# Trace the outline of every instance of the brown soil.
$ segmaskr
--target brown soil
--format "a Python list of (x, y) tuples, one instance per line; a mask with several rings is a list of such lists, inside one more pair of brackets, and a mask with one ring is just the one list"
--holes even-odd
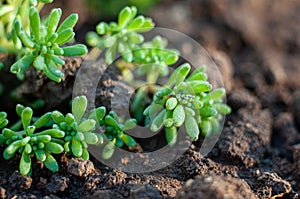
[[(300, 7), (299, 1), (290, 0), (285, 2), (269, 0), (261, 1), (257, 0), (243, 1), (227, 0), (221, 3), (217, 0), (207, 1), (190, 0), (184, 1), (169, 1), (159, 4), (151, 14), (159, 26), (178, 30), (190, 35), (206, 47), (221, 70), (228, 94), (227, 101), (234, 111), (226, 118), (225, 125), (220, 138), (212, 151), (204, 158), (198, 151), (199, 143), (195, 143), (180, 158), (164, 169), (144, 174), (132, 174), (109, 168), (92, 157), (90, 161), (84, 161), (80, 159), (69, 159), (65, 156), (59, 157), (61, 165), (60, 172), (54, 173), (42, 168), (41, 164), (35, 164), (34, 173), (31, 177), (23, 177), (17, 171), (18, 157), (7, 162), (0, 158), (0, 198), (155, 198), (288, 198), (295, 199), (300, 197), (300, 90), (299, 75), (300, 31), (298, 11)], [(71, 95), (74, 75), (81, 62), (80, 58), (71, 61), (64, 69), (69, 76), (60, 87), (42, 78), (42, 83), (28, 79), (24, 84), (16, 83), (4, 86), (11, 87), (20, 86), (17, 92), (21, 95), (35, 94), (37, 98), (48, 100), (47, 109), (63, 106), (60, 101), (68, 100)], [(111, 93), (112, 88), (120, 86), (120, 92), (128, 88), (119, 82), (115, 71), (105, 71), (108, 73), (99, 84), (96, 98), (98, 105), (108, 105), (109, 98), (119, 93)], [(6, 107), (11, 107), (15, 103), (5, 101), (2, 95), (0, 101)], [(1, 82), (9, 78), (2, 75)], [(29, 71), (29, 75), (37, 75)], [(101, 72), (101, 66), (96, 72)], [(124, 106), (121, 101), (119, 107)], [(1, 154), (4, 147), (0, 147)]]

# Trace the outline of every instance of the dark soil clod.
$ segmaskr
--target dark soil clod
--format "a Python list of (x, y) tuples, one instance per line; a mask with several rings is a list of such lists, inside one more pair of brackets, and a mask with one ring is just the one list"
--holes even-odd
[(193, 199), (197, 198), (206, 199), (222, 199), (226, 198), (231, 199), (253, 199), (257, 198), (251, 190), (249, 186), (245, 181), (235, 178), (228, 176), (224, 176), (208, 175), (202, 177), (198, 176), (194, 179), (189, 179), (183, 186), (181, 190), (179, 190), (176, 198), (181, 199)]
[(91, 161), (87, 160), (88, 161), (78, 158), (73, 158), (69, 160), (68, 165), (68, 172), (76, 176), (81, 177), (85, 177), (94, 171), (94, 165)]
[(15, 172), (10, 176), (9, 180), (9, 184), (11, 189), (21, 190), (25, 190), (30, 188), (32, 183), (32, 178), (28, 176), (24, 176), (22, 175), (17, 171)]

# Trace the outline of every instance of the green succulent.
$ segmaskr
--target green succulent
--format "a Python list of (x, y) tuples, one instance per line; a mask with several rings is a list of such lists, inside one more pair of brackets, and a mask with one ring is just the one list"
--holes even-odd
[(120, 147), (120, 148), (124, 146), (124, 144), (129, 147), (133, 147), (137, 145), (136, 141), (129, 135), (125, 133), (128, 130), (132, 129), (136, 127), (137, 123), (135, 119), (129, 119), (122, 123), (122, 119), (115, 113), (116, 112), (110, 111), (103, 119), (99, 121), (100, 126), (104, 128), (104, 135), (105, 133), (107, 140), (108, 138), (108, 142), (104, 147), (102, 153), (102, 157), (105, 159), (109, 159), (113, 155), (115, 146)]
[(144, 42), (144, 37), (140, 33), (149, 31), (155, 26), (151, 18), (147, 18), (141, 15), (136, 17), (137, 13), (137, 9), (133, 6), (129, 7), (128, 6), (122, 9), (118, 17), (118, 23), (112, 22), (111, 23), (101, 22), (96, 26), (96, 32), (89, 32), (87, 36), (87, 43), (91, 46), (96, 46), (102, 49), (106, 49), (105, 59), (108, 64), (112, 63), (116, 57), (117, 52), (121, 53), (123, 58), (127, 62), (131, 62), (133, 59), (133, 55), (132, 50), (136, 48), (140, 44)]
[(12, 65), (10, 69), (12, 73), (23, 74), (26, 69), (33, 65), (36, 69), (44, 72), (48, 78), (59, 83), (64, 75), (64, 73), (58, 69), (58, 66), (65, 64), (64, 60), (59, 57), (62, 56), (79, 56), (87, 53), (87, 48), (82, 44), (78, 44), (69, 46), (61, 47), (64, 43), (65, 44), (73, 39), (75, 34), (73, 29), (78, 19), (78, 14), (72, 14), (63, 21), (60, 26), (58, 26), (62, 12), (60, 8), (53, 9), (44, 24), (41, 20), (37, 9), (33, 5), (29, 10), (29, 17), (30, 29), (29, 34), (23, 29), (20, 18), (14, 21), (14, 26), (12, 30), (12, 39), (16, 47), (20, 48), (24, 47), (25, 51), (25, 55)]
[(148, 83), (156, 83), (157, 78), (160, 76), (167, 76), (169, 73), (168, 66), (176, 63), (178, 59), (179, 53), (177, 50), (171, 49), (166, 49), (168, 43), (167, 39), (160, 36), (155, 36), (152, 41), (143, 43), (140, 48), (134, 50), (133, 55), (133, 59), (132, 63), (139, 66), (138, 71), (140, 75), (146, 75)]
[[(7, 160), (13, 157), (16, 153), (20, 153), (21, 157), (19, 167), (21, 175), (25, 175), (30, 174), (32, 168), (31, 165), (31, 160), (34, 156), (46, 166), (49, 170), (54, 171), (58, 171), (59, 167), (57, 162), (51, 154), (58, 154), (63, 153), (64, 149), (59, 139), (64, 137), (65, 133), (57, 129), (40, 130), (44, 127), (50, 122), (51, 118), (51, 113), (49, 112), (45, 114), (38, 119), (32, 124), (33, 116), (32, 118), (33, 113), (32, 109), (28, 107), (24, 107), (21, 105), (17, 105), (17, 112), (21, 119), (21, 125), (19, 129), (16, 129), (16, 126), (11, 128), (4, 128), (0, 136), (0, 144), (6, 144), (7, 146), (3, 153), (3, 157)], [(6, 124), (8, 122), (4, 120)], [(4, 116), (5, 114), (0, 115)]]
[(6, 119), (7, 115), (5, 112), (0, 112), (0, 129), (4, 128), (8, 123), (8, 120)]
[(105, 107), (100, 107), (94, 110), (87, 119), (83, 117), (86, 111), (87, 105), (87, 98), (84, 96), (79, 96), (73, 99), (72, 106), (72, 113), (69, 113), (64, 116), (61, 112), (57, 111), (52, 112), (51, 116), (55, 124), (54, 124), (53, 128), (58, 129), (65, 132), (65, 136), (63, 139), (64, 145), (64, 149), (67, 153), (71, 153), (76, 157), (80, 157), (86, 160), (89, 160), (88, 144), (101, 144), (103, 141), (103, 137), (99, 133), (95, 133), (96, 126), (96, 122), (104, 117), (106, 111)]
[(18, 16), (24, 25), (24, 29), (28, 30), (28, 15), (29, 7), (33, 5), (33, 6), (37, 6), (39, 10), (43, 7), (44, 3), (50, 3), (54, 0), (5, 0), (0, 0), (0, 36), (1, 34), (0, 43), (0, 52), (11, 52), (15, 53), (18, 49), (15, 49), (13, 44), (11, 40), (12, 38), (11, 32), (12, 32), (13, 27), (13, 23), (16, 18)]
[(201, 131), (203, 135), (207, 136), (213, 133), (218, 133), (220, 129), (219, 121), (222, 119), (222, 114), (229, 114), (231, 111), (230, 107), (223, 103), (222, 97), (225, 95), (225, 89), (219, 88), (212, 91), (212, 86), (207, 80), (207, 75), (205, 72), (205, 67), (201, 67), (196, 70), (190, 75), (189, 74), (191, 67), (188, 63), (184, 63), (175, 70), (171, 75), (166, 85), (166, 87), (158, 91), (154, 94), (153, 102), (145, 109), (144, 114), (149, 122), (150, 129), (155, 132), (164, 127), (165, 129), (165, 136), (169, 145), (173, 145), (176, 143), (177, 135), (177, 128), (178, 128), (184, 125), (188, 136), (193, 140), (197, 140)]

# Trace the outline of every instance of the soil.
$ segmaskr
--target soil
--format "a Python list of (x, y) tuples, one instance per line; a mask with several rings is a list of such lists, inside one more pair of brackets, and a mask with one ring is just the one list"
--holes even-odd
[[(17, 172), (19, 156), (7, 162), (0, 156), (0, 198), (42, 198), (46, 199), (67, 198), (236, 198), (276, 198), (295, 199), (300, 197), (300, 85), (298, 80), (300, 73), (299, 61), (300, 45), (300, 18), (298, 13), (300, 2), (292, 0), (283, 2), (270, 0), (259, 1), (255, 0), (244, 1), (226, 0), (221, 4), (218, 0), (205, 1), (191, 0), (182, 1), (166, 0), (157, 5), (150, 14), (160, 27), (166, 27), (186, 33), (202, 44), (207, 50), (219, 67), (227, 90), (227, 102), (232, 108), (232, 114), (226, 118), (221, 136), (211, 152), (204, 158), (198, 151), (200, 143), (196, 142), (177, 160), (165, 168), (153, 172), (142, 174), (126, 173), (120, 170), (110, 168), (91, 157), (89, 161), (62, 156), (56, 157), (60, 163), (60, 172), (53, 173), (44, 168), (40, 163), (34, 164), (35, 171), (31, 177), (21, 175)], [(63, 69), (68, 76), (60, 86), (29, 70), (25, 83), (14, 81), (10, 84), (4, 85), (7, 89), (18, 87), (17, 93), (25, 98), (29, 95), (47, 100), (46, 111), (55, 108), (65, 110), (69, 101), (76, 72), (83, 58), (70, 59)], [(118, 71), (108, 71), (98, 85), (95, 105), (106, 105), (111, 107), (109, 98), (131, 89), (119, 81)], [(5, 100), (5, 96), (0, 96), (1, 108), (11, 111), (16, 102)], [(1, 74), (1, 83), (12, 77)], [(111, 89), (120, 86), (119, 93), (113, 93)], [(117, 105), (122, 109), (126, 102), (122, 101)], [(103, 70), (102, 65), (96, 72)], [(0, 147), (1, 154), (4, 147)]]

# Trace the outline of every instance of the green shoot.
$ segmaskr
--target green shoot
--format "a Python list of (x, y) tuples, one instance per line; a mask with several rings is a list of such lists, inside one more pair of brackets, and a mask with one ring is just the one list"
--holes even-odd
[(43, 71), (49, 79), (50, 79), (59, 83), (64, 75), (64, 73), (58, 69), (58, 65), (64, 65), (65, 61), (59, 57), (62, 56), (79, 56), (87, 53), (87, 48), (81, 44), (63, 47), (60, 46), (69, 42), (73, 39), (75, 34), (73, 29), (78, 19), (78, 14), (72, 14), (64, 20), (60, 26), (58, 26), (62, 13), (61, 9), (57, 8), (52, 10), (45, 23), (42, 23), (37, 9), (32, 6), (29, 10), (29, 18), (30, 28), (29, 35), (24, 29), (19, 19), (15, 19), (12, 35), (14, 43), (17, 47), (21, 43), (25, 50), (25, 55), (20, 58), (17, 62), (12, 65), (10, 69), (12, 73), (22, 73), (32, 65), (38, 70)]

